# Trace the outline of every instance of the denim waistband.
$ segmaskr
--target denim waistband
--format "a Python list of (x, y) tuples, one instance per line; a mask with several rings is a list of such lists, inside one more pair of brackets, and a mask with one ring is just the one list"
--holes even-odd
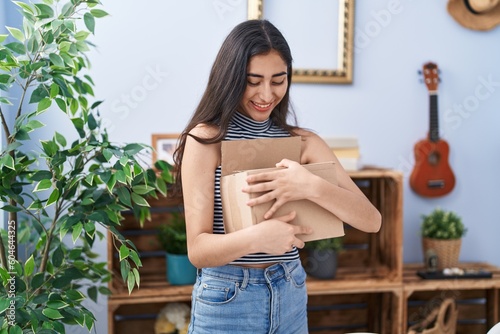
[(240, 285), (243, 289), (248, 283), (267, 283), (284, 278), (288, 280), (290, 279), (291, 272), (297, 267), (301, 265), (300, 259), (290, 261), (277, 263), (265, 268), (252, 268), (233, 265), (227, 265), (218, 267), (204, 268), (198, 271), (199, 274), (232, 281), (240, 283)]

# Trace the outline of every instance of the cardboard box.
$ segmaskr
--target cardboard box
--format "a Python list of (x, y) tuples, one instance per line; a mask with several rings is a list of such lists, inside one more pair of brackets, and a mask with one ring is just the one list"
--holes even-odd
[[(222, 165), (221, 192), (224, 221), (226, 233), (230, 233), (261, 222), (264, 214), (273, 204), (270, 202), (251, 207), (246, 204), (250, 198), (256, 197), (261, 194), (249, 194), (241, 191), (247, 185), (245, 178), (249, 175), (276, 169), (275, 164), (285, 158), (296, 161), (300, 161), (300, 149), (301, 141), (300, 137), (229, 141), (222, 143)], [(307, 241), (344, 236), (343, 222), (330, 212), (309, 200), (301, 200), (286, 203), (273, 215), (277, 217), (296, 210), (296, 217), (292, 223), (297, 225), (313, 227), (313, 234), (297, 236), (303, 241)], [(332, 183), (337, 184), (336, 174), (333, 161), (315, 164), (303, 165), (306, 169)]]

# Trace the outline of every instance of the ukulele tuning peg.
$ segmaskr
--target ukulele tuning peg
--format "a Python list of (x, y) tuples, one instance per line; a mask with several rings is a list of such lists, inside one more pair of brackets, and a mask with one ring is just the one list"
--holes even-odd
[(419, 79), (420, 84), (421, 83), (424, 83), (423, 79)]
[(422, 71), (420, 70), (419, 70), (416, 72), (420, 75), (422, 75)]

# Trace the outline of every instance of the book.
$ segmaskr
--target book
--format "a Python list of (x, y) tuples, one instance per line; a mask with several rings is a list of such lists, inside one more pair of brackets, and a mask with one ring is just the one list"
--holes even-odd
[(359, 170), (361, 167), (361, 157), (359, 145), (357, 137), (325, 137), (324, 139), (340, 162), (344, 169), (348, 171)]

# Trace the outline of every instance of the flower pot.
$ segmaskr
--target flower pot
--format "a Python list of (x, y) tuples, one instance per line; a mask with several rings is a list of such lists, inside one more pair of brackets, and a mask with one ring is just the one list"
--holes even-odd
[(308, 249), (304, 263), (304, 268), (307, 274), (313, 277), (324, 279), (331, 279), (335, 278), (336, 273), (337, 269), (337, 252), (331, 249), (325, 250), (312, 249)]
[(458, 265), (462, 239), (455, 239), (445, 240), (429, 238), (422, 238), (424, 257), (424, 259), (427, 259), (427, 254), (434, 253), (437, 257), (437, 269), (441, 270), (447, 268), (457, 267)]
[(182, 285), (193, 284), (196, 280), (196, 267), (193, 266), (189, 260), (187, 255), (182, 255), (166, 253), (166, 273), (168, 282), (172, 285)]

